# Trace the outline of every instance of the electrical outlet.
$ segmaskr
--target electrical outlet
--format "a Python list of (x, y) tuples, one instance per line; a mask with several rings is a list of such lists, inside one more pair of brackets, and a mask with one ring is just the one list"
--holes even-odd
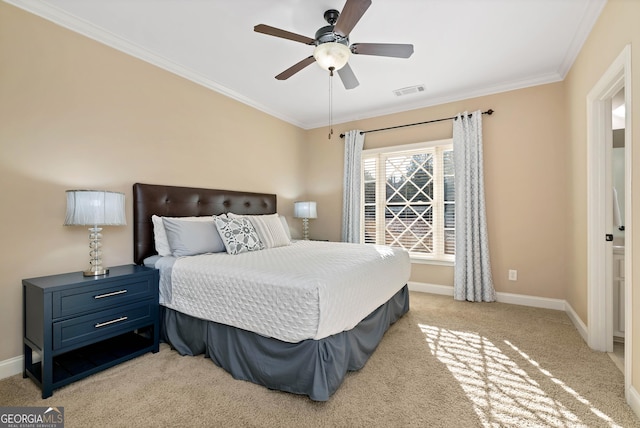
[(516, 281), (517, 279), (517, 270), (509, 270), (508, 273), (508, 279), (511, 281)]

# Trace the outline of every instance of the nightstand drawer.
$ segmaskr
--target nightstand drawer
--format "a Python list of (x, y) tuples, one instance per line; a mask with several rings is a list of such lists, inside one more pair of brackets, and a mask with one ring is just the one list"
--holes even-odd
[(53, 349), (55, 350), (90, 341), (107, 338), (120, 332), (124, 332), (147, 325), (152, 325), (157, 317), (157, 303), (152, 299), (129, 305), (89, 314), (66, 320), (53, 323)]
[(52, 310), (53, 318), (65, 317), (90, 311), (94, 311), (101, 310), (116, 305), (123, 305), (135, 300), (153, 296), (155, 293), (154, 288), (153, 275), (148, 275), (147, 277), (116, 281), (107, 283), (100, 287), (88, 287), (84, 286), (78, 287), (72, 289), (59, 291), (52, 293)]

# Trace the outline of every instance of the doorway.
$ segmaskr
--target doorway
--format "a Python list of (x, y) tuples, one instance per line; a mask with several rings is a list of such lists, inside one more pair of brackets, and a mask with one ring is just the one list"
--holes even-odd
[[(614, 345), (614, 271), (613, 259), (614, 198), (612, 164), (613, 152), (613, 130), (612, 119), (613, 99), (619, 92), (624, 95), (625, 122), (624, 135), (626, 142), (624, 150), (624, 204), (625, 231), (629, 237), (632, 229), (631, 200), (631, 177), (632, 171), (631, 152), (631, 48), (628, 44), (587, 96), (587, 116), (588, 221), (588, 344), (592, 349), (605, 352), (612, 352)], [(631, 378), (632, 345), (632, 316), (630, 299), (626, 299), (624, 306), (625, 318), (624, 322), (625, 340), (624, 358), (625, 392), (628, 402)], [(631, 238), (624, 241), (624, 294), (631, 297), (632, 271), (631, 257), (632, 251)]]
[(624, 87), (612, 99), (612, 148), (611, 165), (613, 200), (613, 226), (612, 230), (613, 240), (613, 257), (612, 262), (613, 278), (612, 288), (613, 351), (609, 355), (620, 370), (624, 373), (625, 323), (625, 303), (627, 296), (625, 288), (625, 275), (624, 268), (626, 232), (625, 221), (625, 152), (625, 139), (626, 115)]

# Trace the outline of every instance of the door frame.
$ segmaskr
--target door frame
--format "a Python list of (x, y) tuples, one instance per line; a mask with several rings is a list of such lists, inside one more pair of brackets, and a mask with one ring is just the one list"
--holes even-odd
[(631, 44), (626, 46), (587, 95), (587, 110), (588, 236), (588, 343), (593, 350), (609, 352), (613, 351), (613, 311), (612, 242), (605, 242), (605, 234), (612, 233), (613, 224), (612, 215), (611, 151), (612, 153), (611, 98), (624, 86), (625, 104), (625, 291), (625, 393), (628, 402), (631, 383), (632, 357), (632, 312), (631, 308), (632, 262), (632, 199), (631, 195), (632, 159), (632, 138), (631, 120), (632, 116), (631, 83)]

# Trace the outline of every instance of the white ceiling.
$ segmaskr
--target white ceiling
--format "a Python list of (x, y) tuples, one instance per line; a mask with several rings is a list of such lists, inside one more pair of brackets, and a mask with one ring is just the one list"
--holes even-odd
[[(413, 43), (415, 51), (410, 59), (352, 55), (349, 63), (361, 84), (355, 89), (345, 90), (338, 76), (333, 81), (334, 124), (562, 80), (568, 71), (607, 0), (374, 0), (372, 5), (350, 34), (350, 43)], [(180, 75), (305, 129), (327, 125), (329, 118), (329, 74), (313, 63), (286, 81), (278, 81), (273, 77), (311, 54), (313, 46), (253, 32), (254, 24), (266, 24), (313, 38), (317, 29), (328, 24), (323, 19), (324, 11), (331, 8), (342, 10), (345, 0), (4, 0), (99, 41)], [(424, 83), (426, 91), (397, 98), (393, 90)]]

